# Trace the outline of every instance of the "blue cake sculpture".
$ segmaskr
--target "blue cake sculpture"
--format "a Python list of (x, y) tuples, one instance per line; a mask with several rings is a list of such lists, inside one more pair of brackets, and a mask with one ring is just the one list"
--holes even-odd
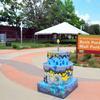
[(43, 64), (43, 67), (45, 72), (43, 81), (39, 82), (37, 88), (38, 86), (38, 91), (41, 92), (52, 95), (57, 97), (64, 98), (70, 94), (78, 85), (78, 83), (77, 78), (74, 78), (73, 75), (73, 63), (69, 60), (70, 56), (69, 52), (63, 51), (51, 51), (47, 53), (47, 62)]

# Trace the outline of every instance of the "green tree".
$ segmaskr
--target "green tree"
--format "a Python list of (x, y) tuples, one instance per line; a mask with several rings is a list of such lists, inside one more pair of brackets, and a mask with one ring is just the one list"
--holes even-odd
[(75, 9), (73, 5), (73, 1), (71, 0), (65, 0), (64, 5), (64, 10), (65, 16), (63, 17), (67, 18), (64, 20), (75, 26), (79, 28), (86, 23), (85, 22), (85, 21), (79, 18), (75, 13)]
[(17, 0), (2, 0), (0, 1), (3, 5), (3, 9), (5, 9), (0, 11), (0, 15), (3, 16), (1, 17), (5, 19), (0, 21), (6, 21), (10, 24), (9, 25), (15, 26), (19, 26), (20, 24), (21, 17), (20, 13), (21, 7), (21, 3), (18, 3)]
[[(86, 23), (85, 22), (85, 21), (80, 19), (75, 13), (75, 8), (74, 8), (72, 0), (66, 0), (63, 2), (60, 0), (47, 0), (44, 2), (44, 6), (46, 14), (45, 13), (46, 17), (47, 21), (48, 19), (48, 25), (50, 26), (63, 22), (64, 22), (64, 21), (69, 23), (79, 28)], [(50, 25), (49, 24), (50, 22)]]
[[(11, 26), (19, 27), (20, 26), (20, 22), (22, 18), (21, 15), (20, 11), (21, 13), (21, 8), (22, 4), (17, 2), (19, 0), (1, 0), (0, 3), (2, 3), (3, 6), (3, 10), (0, 11), (0, 15), (1, 17), (0, 21), (7, 22), (9, 22), (7, 23)], [(16, 35), (16, 39), (18, 39), (18, 36), (19, 32), (18, 28), (16, 28), (16, 32), (14, 34)]]
[(90, 33), (93, 34), (100, 35), (100, 25), (98, 24), (92, 24), (94, 25), (90, 25), (89, 30)]
[(4, 16), (9, 23), (10, 25), (14, 26), (14, 25), (18, 26), (20, 25), (20, 21), (23, 20), (24, 26), (29, 27), (34, 27), (38, 30), (39, 30), (52, 26), (56, 24), (58, 24), (62, 22), (67, 22), (79, 28), (81, 28), (79, 27), (85, 24), (84, 20), (80, 20), (80, 19), (75, 13), (75, 9), (73, 5), (73, 1), (71, 0), (64, 0), (62, 3), (62, 0), (22, 0), (22, 3), (18, 3), (17, 1), (19, 0), (2, 0), (1, 3), (3, 4), (4, 10), (5, 11), (1, 11), (2, 16)]
[(43, 18), (43, 11), (42, 4), (42, 0), (23, 0), (22, 14), (20, 14), (24, 17), (23, 18), (25, 17), (24, 23), (26, 27), (31, 27), (40, 28), (40, 23), (42, 23), (42, 18), (43, 20), (42, 16)]
[(89, 29), (90, 27), (91, 26), (87, 23), (85, 23), (83, 30), (88, 33), (90, 33)]
[(96, 35), (100, 35), (100, 25), (98, 24), (94, 24), (90, 25), (86, 23), (84, 27), (84, 31), (88, 32), (88, 33)]

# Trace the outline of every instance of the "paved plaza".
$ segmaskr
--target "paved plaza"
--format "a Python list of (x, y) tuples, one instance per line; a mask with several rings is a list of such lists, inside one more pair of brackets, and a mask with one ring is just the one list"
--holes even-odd
[[(46, 57), (47, 51), (52, 50), (56, 50), (55, 46), (51, 48), (45, 48), (33, 49), (15, 50), (0, 50), (0, 100), (63, 100), (56, 97), (40, 93), (37, 90), (37, 83), (41, 80), (42, 80), (44, 72), (43, 73), (43, 68), (42, 64), (46, 61)], [(100, 69), (96, 68), (88, 68), (84, 67), (74, 66), (74, 77), (77, 77), (78, 79), (78, 88), (72, 92), (69, 96), (64, 99), (66, 100), (100, 100)], [(74, 47), (62, 47), (59, 49), (63, 50), (67, 50), (68, 51), (77, 49)]]

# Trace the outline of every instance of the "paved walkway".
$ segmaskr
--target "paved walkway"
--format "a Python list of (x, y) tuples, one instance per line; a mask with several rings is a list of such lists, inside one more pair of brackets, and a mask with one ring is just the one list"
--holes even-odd
[(49, 97), (49, 100), (59, 100), (59, 99), (52, 96), (46, 95), (47, 94), (42, 95), (44, 94), (39, 93), (36, 91), (29, 89), (26, 88), (21, 86), (22, 85), (17, 84), (12, 81), (8, 79), (0, 72), (0, 100), (48, 100)]
[[(12, 59), (12, 58), (20, 56), (26, 54), (33, 53), (46, 52), (50, 50), (56, 50), (56, 47), (51, 47), (49, 48), (45, 48), (35, 49), (31, 49), (17, 50), (3, 50), (5, 51), (1, 50), (0, 53), (1, 51), (0, 55), (0, 59)], [(71, 50), (75, 50), (75, 47), (69, 47), (68, 49), (64, 47), (61, 47), (61, 50), (65, 50), (70, 51)], [(1, 54), (2, 54), (2, 55), (1, 56)]]
[[(2, 89), (5, 91), (0, 91), (1, 97), (0, 95), (0, 100), (29, 100), (33, 99), (33, 96), (36, 100), (40, 100), (40, 96), (42, 96), (41, 100), (61, 100), (61, 99), (43, 94), (37, 92), (37, 84), (41, 79), (42, 81), (43, 73), (42, 65), (46, 60), (46, 55), (47, 51), (51, 50), (55, 50), (57, 48), (40, 48), (42, 49), (38, 49), (14, 50), (0, 51), (0, 86), (0, 90)], [(86, 68), (75, 66), (74, 69), (74, 76), (78, 78), (79, 80), (79, 84), (78, 88), (67, 97), (66, 100), (89, 100), (87, 99), (95, 100), (99, 100), (100, 98), (100, 84), (100, 69)], [(69, 48), (62, 48), (60, 49), (67, 50), (75, 50), (75, 48), (71, 48), (73, 47)], [(14, 89), (15, 87), (15, 91), (12, 91), (12, 87)], [(17, 91), (23, 91), (23, 93), (19, 92)], [(16, 99), (13, 98), (16, 97)], [(33, 93), (34, 95), (31, 94)], [(26, 94), (28, 95), (23, 95)], [(28, 97), (29, 99), (26, 98)], [(9, 94), (8, 92), (9, 90)]]

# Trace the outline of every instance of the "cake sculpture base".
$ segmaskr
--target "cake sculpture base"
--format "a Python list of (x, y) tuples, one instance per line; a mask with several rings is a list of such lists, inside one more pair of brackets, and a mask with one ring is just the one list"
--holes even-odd
[(44, 93), (58, 97), (63, 99), (67, 96), (78, 86), (78, 82), (76, 78), (71, 78), (66, 82), (58, 85), (54, 84), (49, 84), (43, 81), (42, 80), (39, 84), (38, 82), (38, 91)]

